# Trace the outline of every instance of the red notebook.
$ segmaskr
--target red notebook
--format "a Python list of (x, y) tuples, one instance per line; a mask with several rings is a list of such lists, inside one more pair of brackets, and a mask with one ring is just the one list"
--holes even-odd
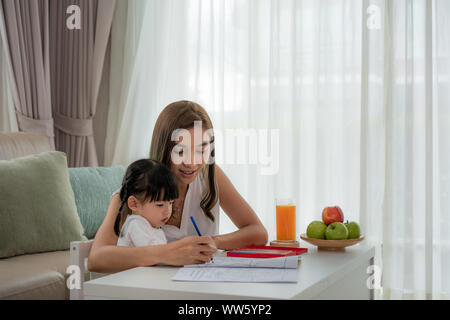
[(307, 248), (280, 247), (270, 246), (251, 246), (246, 248), (234, 249), (227, 252), (227, 256), (232, 257), (238, 257), (259, 258), (272, 258), (279, 257), (296, 255), (300, 255), (307, 252)]

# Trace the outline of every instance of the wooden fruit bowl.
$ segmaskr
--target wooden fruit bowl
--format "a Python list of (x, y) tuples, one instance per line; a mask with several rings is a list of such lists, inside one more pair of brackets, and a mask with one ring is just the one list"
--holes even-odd
[(356, 239), (334, 240), (330, 240), (310, 238), (306, 237), (306, 233), (300, 235), (300, 238), (305, 241), (318, 247), (318, 250), (335, 251), (345, 251), (345, 247), (354, 245), (364, 240), (364, 236), (360, 236), (360, 238)]

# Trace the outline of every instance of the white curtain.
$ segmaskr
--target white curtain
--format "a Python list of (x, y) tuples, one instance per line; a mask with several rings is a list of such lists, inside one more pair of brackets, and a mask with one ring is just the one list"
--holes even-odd
[[(303, 233), (311, 220), (320, 220), (323, 206), (340, 205), (347, 219), (360, 222), (367, 244), (377, 248), (375, 264), (382, 268), (382, 289), (376, 291), (378, 297), (394, 299), (407, 298), (450, 298), (450, 234), (450, 213), (446, 209), (450, 203), (450, 28), (446, 18), (450, 13), (450, 3), (446, 0), (372, 0), (191, 0), (142, 0), (137, 2), (120, 1), (112, 32), (111, 105), (105, 154), (106, 164), (128, 164), (135, 159), (148, 156), (153, 126), (160, 111), (172, 101), (187, 99), (200, 103), (211, 114), (217, 138), (216, 160), (268, 229), (271, 239), (275, 238), (275, 198), (281, 196), (294, 198), (297, 204), (297, 234)], [(220, 232), (234, 231), (234, 225), (223, 215)], [(235, 136), (247, 134), (246, 141), (238, 143)]]
[(394, 299), (403, 298), (414, 299), (437, 298), (450, 298), (450, 235), (447, 230), (450, 226), (450, 212), (447, 208), (450, 203), (450, 92), (450, 26), (448, 22), (450, 11), (450, 2), (444, 0), (428, 1), (387, 1), (385, 10), (386, 14), (386, 28), (384, 36), (384, 107), (383, 120), (385, 144), (383, 148), (384, 160), (384, 192), (381, 224), (383, 251), (383, 279), (386, 283), (385, 296)]
[[(131, 114), (138, 114), (131, 102), (139, 84), (136, 78), (142, 70), (139, 64), (143, 62), (136, 59), (136, 55), (139, 48), (142, 52), (143, 47), (139, 40), (144, 15), (146, 11), (147, 0), (136, 0), (130, 1), (120, 0), (116, 2), (116, 7), (111, 30), (111, 48), (110, 87), (109, 108), (105, 140), (104, 161), (105, 165), (109, 165), (113, 163), (126, 163), (135, 157), (136, 150), (124, 150), (123, 145), (129, 137), (128, 133), (124, 134), (132, 124), (127, 116), (127, 112), (131, 112)], [(133, 145), (142, 153), (142, 146), (138, 146), (145, 138), (139, 138), (139, 143)]]
[(9, 85), (7, 64), (3, 46), (0, 44), (0, 132), (18, 132), (18, 125), (15, 111), (11, 93)]

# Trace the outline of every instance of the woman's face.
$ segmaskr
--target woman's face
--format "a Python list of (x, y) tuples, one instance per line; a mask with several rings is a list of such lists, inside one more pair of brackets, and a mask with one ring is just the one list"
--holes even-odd
[(205, 165), (209, 157), (210, 151), (209, 135), (205, 134), (203, 129), (200, 134), (195, 135), (194, 128), (182, 130), (176, 144), (171, 153), (171, 170), (175, 175), (179, 182), (185, 184), (189, 184), (194, 181), (196, 177)]

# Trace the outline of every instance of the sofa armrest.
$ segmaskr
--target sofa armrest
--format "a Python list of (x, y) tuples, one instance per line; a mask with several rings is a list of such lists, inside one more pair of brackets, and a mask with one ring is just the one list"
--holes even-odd
[(32, 133), (19, 132), (9, 133), (4, 133), (0, 132), (0, 160), (9, 160), (14, 158), (21, 157), (33, 154), (36, 154), (47, 151), (53, 151), (54, 149), (51, 144), (49, 138), (45, 136)]
[(70, 264), (69, 268), (73, 266), (77, 266), (78, 267), (76, 271), (77, 273), (79, 270), (79, 278), (78, 287), (74, 288), (70, 288), (70, 300), (82, 300), (84, 297), (83, 290), (83, 286), (85, 279), (85, 275), (87, 271), (87, 260), (91, 247), (93, 243), (93, 240), (89, 240), (87, 241), (72, 241), (70, 245)]

